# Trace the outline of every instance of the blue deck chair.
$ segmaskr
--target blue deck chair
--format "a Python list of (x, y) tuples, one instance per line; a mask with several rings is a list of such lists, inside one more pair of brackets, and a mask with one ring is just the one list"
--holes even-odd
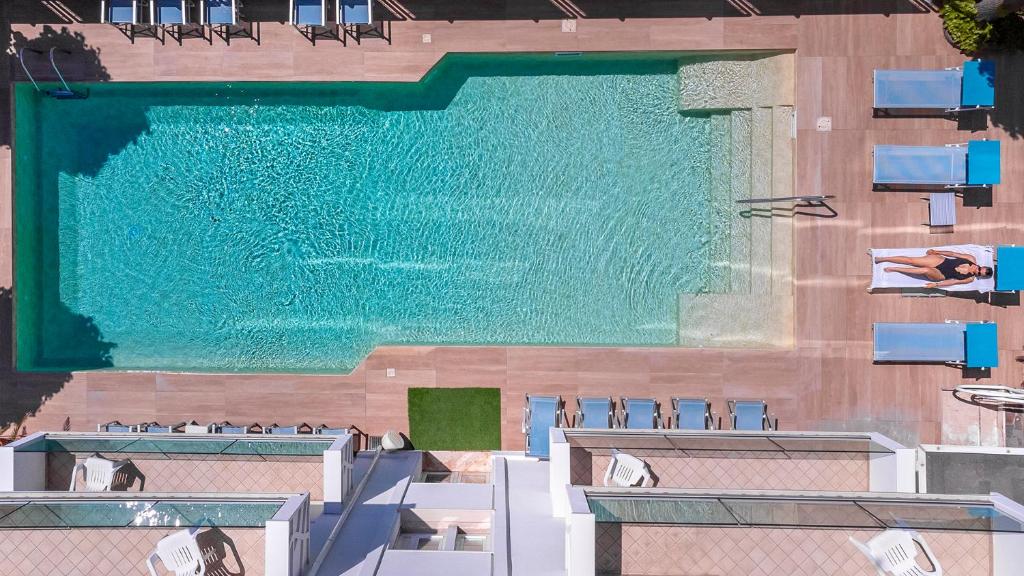
[(621, 398), (620, 403), (621, 417), (619, 426), (628, 429), (652, 429), (664, 428), (661, 420), (660, 407), (655, 399), (649, 398)]
[(588, 429), (610, 429), (615, 426), (614, 415), (614, 403), (611, 397), (581, 397), (576, 397), (577, 409), (574, 420), (574, 427)]
[(550, 454), (550, 443), (549, 432), (550, 428), (561, 426), (564, 420), (563, 411), (563, 403), (560, 396), (531, 396), (527, 394), (525, 404), (522, 428), (526, 438), (526, 455), (541, 458), (547, 458)]
[(740, 401), (728, 400), (727, 405), (729, 410), (732, 427), (733, 430), (749, 431), (771, 431), (775, 428), (769, 415), (766, 402), (760, 400), (754, 401)]
[(327, 0), (289, 0), (290, 5), (289, 18), (289, 23), (295, 26), (309, 40), (315, 44), (316, 38), (337, 38), (336, 34), (327, 26)]
[(994, 108), (994, 93), (995, 65), (993, 61), (966, 61), (962, 67), (939, 70), (874, 70), (874, 109), (939, 109), (950, 113), (968, 110)]
[(682, 398), (673, 397), (671, 400), (673, 412), (673, 421), (675, 429), (692, 430), (715, 430), (714, 416), (711, 410), (711, 404), (706, 398), (702, 399)]
[(964, 366), (968, 368), (990, 368), (998, 366), (998, 344), (996, 323), (976, 323), (945, 322), (941, 323), (875, 323), (873, 328), (874, 334), (874, 362), (899, 362), (946, 363)]
[(297, 425), (285, 426), (281, 426), (275, 423), (263, 429), (263, 434), (280, 435), (312, 434), (313, 430), (311, 426), (305, 423)]
[(116, 25), (134, 25), (139, 24), (139, 9), (137, 0), (101, 0), (101, 22)]
[(172, 433), (181, 432), (187, 423), (183, 421), (172, 425), (162, 425), (157, 422), (153, 422), (140, 424), (137, 428), (138, 431), (142, 433)]
[(1003, 292), (1019, 291), (1024, 290), (1024, 247), (1012, 246), (998, 246), (996, 250), (995, 290)]
[(226, 434), (245, 434), (254, 433), (254, 428), (262, 432), (262, 428), (258, 424), (250, 425), (234, 425), (231, 423), (226, 421), (215, 425), (215, 432)]
[(137, 36), (148, 36), (157, 37), (157, 27), (152, 24), (152, 7), (146, 16), (150, 16), (150, 22), (142, 22), (142, 10), (140, 6), (140, 0), (101, 0), (101, 23), (108, 23), (118, 28), (133, 43)]
[(342, 38), (349, 35), (359, 43), (363, 37), (371, 37), (385, 39), (390, 45), (390, 22), (386, 23), (383, 19), (375, 20), (374, 15), (374, 0), (338, 0), (337, 22), (341, 30), (339, 34)]
[(97, 432), (125, 433), (134, 433), (138, 430), (138, 425), (125, 425), (116, 420), (108, 423), (97, 425)]
[(342, 436), (350, 433), (349, 428), (333, 427), (322, 424), (313, 429), (313, 434), (332, 436)]
[(874, 184), (883, 186), (896, 184), (934, 186), (942, 185), (946, 188), (989, 187), (1000, 182), (1000, 146), (998, 141), (970, 141), (966, 147), (960, 144), (941, 146), (910, 146), (878, 145), (874, 146)]
[(210, 29), (210, 40), (211, 44), (214, 35), (220, 37), (226, 44), (230, 44), (230, 39), (236, 37), (249, 38), (259, 44), (260, 39), (251, 22), (241, 23), (239, 19), (239, 0), (200, 0), (200, 24)]
[(185, 37), (206, 38), (202, 27), (194, 22), (192, 15), (194, 4), (193, 0), (150, 0), (151, 22), (155, 25), (160, 26), (163, 31), (168, 34), (180, 44)]

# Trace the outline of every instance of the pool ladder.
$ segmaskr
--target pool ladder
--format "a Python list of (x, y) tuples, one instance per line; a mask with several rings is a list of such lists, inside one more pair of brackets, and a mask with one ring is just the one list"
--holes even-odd
[[(59, 88), (45, 91), (46, 94), (56, 99), (83, 99), (88, 97), (88, 92), (77, 92), (71, 89), (65, 80), (55, 62), (54, 55), (56, 47), (49, 48), (49, 60), (54, 71), (62, 84), (63, 88)], [(37, 92), (42, 92), (38, 84), (33, 77), (25, 63), (24, 56), (25, 47), (18, 50), (18, 59), (23, 70)], [(71, 54), (71, 52), (66, 50), (61, 50), (62, 53)], [(42, 51), (31, 49), (31, 51), (42, 54)]]
[(836, 198), (832, 195), (808, 195), (804, 196), (777, 197), (769, 198), (760, 198), (736, 200), (736, 203), (743, 204), (768, 203), (779, 202), (795, 202), (822, 203), (826, 200)]

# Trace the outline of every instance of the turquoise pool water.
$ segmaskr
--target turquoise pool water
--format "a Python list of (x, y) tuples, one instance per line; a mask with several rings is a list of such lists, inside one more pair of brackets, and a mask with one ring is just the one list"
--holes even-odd
[(680, 292), (714, 291), (724, 270), (710, 261), (725, 220), (711, 201), (710, 183), (717, 162), (728, 152), (728, 136), (710, 118), (680, 115), (676, 57), (449, 56), (420, 84), (366, 83), (308, 84), (92, 84), (87, 100), (61, 101), (40, 97), (25, 85), (16, 88), (16, 284), (17, 362), (23, 370), (111, 367), (121, 369), (348, 372), (380, 344), (673, 345), (678, 339), (677, 303)]

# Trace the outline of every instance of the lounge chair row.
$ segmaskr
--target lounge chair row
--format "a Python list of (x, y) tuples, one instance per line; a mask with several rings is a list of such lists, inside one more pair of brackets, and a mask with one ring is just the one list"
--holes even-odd
[[(873, 184), (878, 190), (941, 188), (943, 192), (933, 192), (929, 198), (929, 220), (934, 231), (948, 231), (955, 223), (955, 191), (971, 188), (989, 188), (1001, 182), (1000, 142), (974, 139), (970, 142), (930, 146), (876, 145), (873, 150)], [(888, 115), (895, 112), (937, 110), (950, 114), (973, 110), (993, 109), (995, 104), (995, 64), (990, 61), (977, 60), (966, 62), (960, 67), (937, 70), (874, 70), (874, 107), (877, 113)]]
[[(565, 413), (565, 405), (561, 396), (548, 396), (526, 395), (522, 429), (526, 439), (526, 455), (538, 457), (549, 457), (549, 429), (553, 427), (570, 427), (584, 429), (657, 429), (670, 428), (682, 430), (714, 430), (721, 427), (721, 422), (707, 398), (672, 397), (672, 415), (667, 421), (663, 420), (660, 403), (654, 398), (620, 398), (618, 412), (614, 400), (610, 397), (576, 397), (577, 408), (571, 426)], [(769, 416), (767, 404), (761, 400), (728, 400), (727, 405), (732, 430), (760, 431), (775, 430), (778, 421)]]
[[(186, 37), (197, 37), (213, 39), (214, 34), (229, 42), (232, 37), (247, 37), (259, 41), (253, 33), (252, 23), (242, 20), (240, 13), (242, 6), (241, 0), (100, 0), (101, 22), (118, 26), (133, 41), (136, 36), (147, 35), (157, 36), (157, 31), (166, 31), (179, 42)], [(374, 20), (374, 0), (337, 0), (334, 26), (328, 22), (328, 0), (289, 0), (289, 23), (295, 26), (311, 41), (326, 37), (341, 39), (351, 37), (358, 42), (368, 36), (391, 40), (385, 30), (386, 22), (382, 19)]]
[(201, 434), (205, 433), (218, 434), (265, 434), (284, 435), (307, 434), (330, 435), (342, 435), (350, 433), (350, 428), (334, 427), (321, 424), (315, 428), (305, 423), (297, 425), (283, 426), (276, 424), (264, 427), (256, 423), (248, 425), (235, 425), (229, 422), (199, 424), (195, 421), (164, 425), (154, 422), (135, 424), (123, 424), (117, 420), (97, 426), (97, 432), (134, 433), (178, 433)]

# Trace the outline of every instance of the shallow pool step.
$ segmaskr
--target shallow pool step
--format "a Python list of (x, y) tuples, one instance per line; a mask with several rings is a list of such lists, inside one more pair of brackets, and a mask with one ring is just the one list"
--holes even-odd
[(731, 140), (734, 129), (731, 114), (716, 114), (711, 117), (712, 131), (712, 141), (729, 143), (728, 153), (721, 157), (716, 157), (714, 163), (708, 167), (708, 176), (710, 183), (710, 212), (707, 223), (707, 256), (709, 264), (708, 279), (703, 290), (714, 293), (725, 293), (731, 291), (731, 263), (736, 260), (732, 252), (732, 239), (733, 233), (730, 215), (733, 204), (732, 177), (730, 166), (739, 157), (750, 154), (748, 150), (732, 150)]
[(751, 259), (751, 220), (742, 216), (742, 211), (737, 209), (736, 201), (751, 198), (751, 110), (737, 110), (730, 113), (731, 123), (730, 181), (731, 197), (728, 216), (730, 224), (730, 293), (749, 293), (751, 285), (750, 263)]
[[(770, 205), (741, 206), (733, 204), (730, 237), (732, 264), (730, 291), (721, 293), (681, 294), (679, 298), (679, 345), (690, 347), (714, 346), (726, 347), (787, 348), (793, 346), (793, 298), (792, 277), (793, 223), (788, 204), (780, 204), (773, 210)], [(792, 107), (758, 107), (748, 111), (734, 111), (731, 115), (734, 149), (730, 164), (731, 189), (735, 199), (754, 197), (781, 197), (794, 195), (793, 175), (794, 143), (792, 136)], [(742, 148), (744, 142), (749, 142), (745, 165), (734, 151)], [(749, 217), (740, 216), (745, 212), (751, 212)]]
[(708, 59), (697, 58), (681, 60), (679, 70), (680, 94), (680, 111), (687, 112), (742, 109), (794, 105), (795, 93), (793, 80), (794, 76), (795, 60), (793, 53), (773, 54), (740, 54), (724, 60), (720, 54)]

